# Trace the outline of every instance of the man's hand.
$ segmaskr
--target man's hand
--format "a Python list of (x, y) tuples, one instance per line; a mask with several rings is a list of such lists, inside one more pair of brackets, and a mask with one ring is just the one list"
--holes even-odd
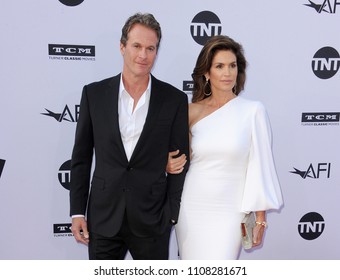
[(166, 168), (166, 172), (172, 174), (180, 174), (184, 169), (184, 165), (185, 165), (187, 161), (185, 153), (179, 156), (178, 157), (179, 151), (180, 150), (175, 150), (177, 151), (169, 152), (168, 158), (168, 162)]
[(84, 217), (74, 217), (76, 218), (72, 218), (72, 225), (71, 229), (75, 239), (77, 240), (75, 241), (82, 243), (86, 245), (89, 243), (89, 235), (87, 227), (87, 223)]

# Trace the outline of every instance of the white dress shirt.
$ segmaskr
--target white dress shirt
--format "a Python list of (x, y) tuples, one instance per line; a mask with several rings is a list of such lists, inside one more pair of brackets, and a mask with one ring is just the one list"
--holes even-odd
[(134, 100), (126, 90), (123, 83), (122, 76), (121, 76), (118, 105), (119, 123), (120, 132), (126, 155), (128, 160), (130, 160), (132, 154), (143, 129), (149, 107), (150, 96), (151, 82), (151, 77), (149, 77), (149, 82), (146, 91), (142, 95), (138, 101), (136, 105), (135, 109), (133, 109), (134, 104)]

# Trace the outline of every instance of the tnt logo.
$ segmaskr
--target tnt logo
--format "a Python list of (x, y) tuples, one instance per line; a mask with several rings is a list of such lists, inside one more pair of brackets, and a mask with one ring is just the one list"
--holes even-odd
[(314, 212), (312, 212), (305, 214), (300, 220), (298, 226), (298, 231), (300, 235), (303, 239), (309, 240), (313, 240), (319, 237), (323, 232), (325, 228), (325, 222), (322, 216), (318, 213)]
[(81, 4), (84, 0), (60, 0), (58, 1), (67, 6), (72, 6), (70, 7), (76, 6)]
[(60, 166), (58, 174), (58, 179), (60, 183), (65, 189), (69, 190), (70, 188), (71, 170), (70, 172), (71, 166), (71, 160), (69, 160), (65, 162)]
[(193, 18), (190, 28), (191, 34), (196, 43), (201, 44), (199, 45), (204, 45), (207, 40), (212, 37), (216, 35), (220, 35), (222, 31), (222, 25), (220, 20), (217, 16), (217, 15), (212, 12), (208, 11), (203, 11), (199, 13)]
[(333, 77), (338, 71), (340, 67), (340, 56), (337, 50), (331, 47), (327, 46), (327, 47), (322, 48), (316, 52), (313, 58), (312, 63), (312, 69), (314, 73), (318, 78), (323, 79), (328, 79)]

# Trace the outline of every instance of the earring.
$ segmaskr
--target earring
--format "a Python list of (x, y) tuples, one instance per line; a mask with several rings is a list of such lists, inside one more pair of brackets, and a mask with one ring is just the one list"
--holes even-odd
[[(204, 86), (204, 95), (207, 97), (211, 95), (211, 87), (209, 81), (209, 79), (206, 79), (206, 82)], [(208, 86), (208, 90), (207, 88)]]
[(235, 95), (237, 91), (237, 85), (236, 83), (232, 89), (232, 91)]

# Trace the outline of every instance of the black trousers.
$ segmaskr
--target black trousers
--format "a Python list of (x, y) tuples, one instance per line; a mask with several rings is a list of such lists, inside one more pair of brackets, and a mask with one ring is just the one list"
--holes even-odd
[(90, 231), (89, 252), (89, 260), (124, 260), (128, 250), (134, 260), (167, 260), (169, 257), (169, 243), (171, 228), (171, 224), (163, 235), (145, 238), (137, 237), (132, 234), (125, 215), (121, 228), (117, 235), (110, 237), (105, 237)]

